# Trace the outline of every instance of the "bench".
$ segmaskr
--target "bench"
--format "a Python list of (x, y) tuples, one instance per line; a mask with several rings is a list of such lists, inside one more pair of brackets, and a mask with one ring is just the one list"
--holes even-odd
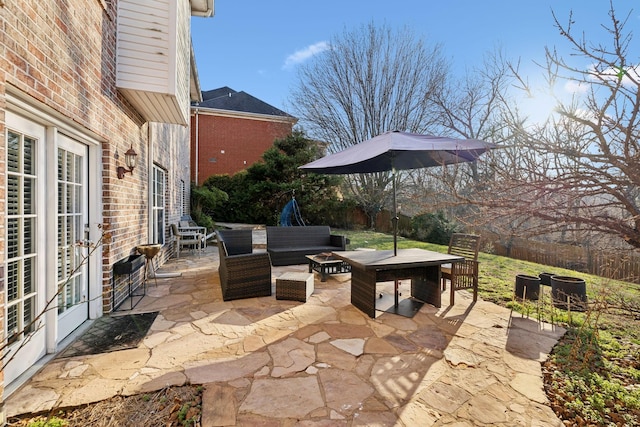
[(344, 251), (346, 246), (346, 236), (338, 235), (331, 234), (330, 226), (294, 226), (288, 227), (266, 226), (267, 246), (267, 251), (270, 255), (273, 266), (279, 266), (303, 264), (308, 264), (308, 259), (304, 256), (318, 254), (323, 252)]

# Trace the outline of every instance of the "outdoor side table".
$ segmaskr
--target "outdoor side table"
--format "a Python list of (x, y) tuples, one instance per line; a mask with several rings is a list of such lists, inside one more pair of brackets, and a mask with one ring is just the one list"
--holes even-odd
[(314, 290), (314, 281), (313, 274), (301, 272), (287, 272), (276, 279), (276, 299), (283, 300), (292, 300), (304, 302), (310, 297)]

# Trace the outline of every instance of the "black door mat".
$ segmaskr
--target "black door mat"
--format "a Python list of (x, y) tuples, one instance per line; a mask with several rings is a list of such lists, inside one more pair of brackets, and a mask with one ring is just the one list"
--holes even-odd
[(113, 316), (104, 316), (96, 320), (88, 330), (86, 331), (59, 355), (59, 358), (104, 353), (127, 349), (136, 348), (140, 342), (146, 335), (153, 322), (158, 314), (158, 312), (148, 312), (150, 313), (132, 314)]

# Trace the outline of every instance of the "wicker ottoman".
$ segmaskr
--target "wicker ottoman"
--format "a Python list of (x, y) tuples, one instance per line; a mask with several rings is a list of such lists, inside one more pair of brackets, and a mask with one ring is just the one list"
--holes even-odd
[(276, 279), (276, 299), (288, 300), (292, 300), (304, 302), (310, 297), (314, 290), (314, 277), (312, 273), (298, 272), (287, 272)]

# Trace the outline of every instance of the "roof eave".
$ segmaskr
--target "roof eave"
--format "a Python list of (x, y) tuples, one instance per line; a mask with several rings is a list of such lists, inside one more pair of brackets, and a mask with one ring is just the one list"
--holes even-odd
[(191, 10), (191, 15), (201, 17), (212, 17), (214, 14), (214, 0), (190, 0)]
[(198, 105), (191, 105), (191, 113), (195, 112), (220, 116), (226, 117), (247, 118), (251, 118), (259, 120), (274, 121), (291, 123), (295, 125), (298, 121), (298, 118), (289, 115), (285, 116), (263, 114), (221, 109), (200, 106)]
[(198, 103), (202, 102), (202, 95), (197, 68), (193, 46), (193, 43), (191, 43), (190, 50), (190, 101)]

